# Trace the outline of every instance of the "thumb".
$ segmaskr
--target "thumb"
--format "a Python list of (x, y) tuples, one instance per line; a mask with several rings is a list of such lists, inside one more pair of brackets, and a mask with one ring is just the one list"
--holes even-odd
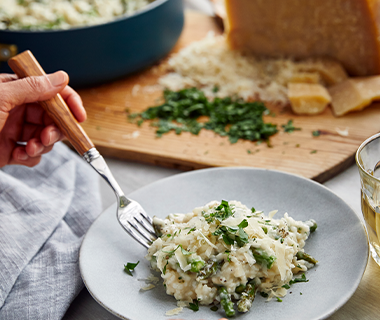
[(68, 74), (62, 71), (59, 71), (51, 74), (40, 76), (29, 77), (0, 84), (0, 91), (1, 95), (0, 100), (0, 110), (3, 111), (8, 112), (16, 106), (29, 103), (48, 100), (64, 89), (69, 80)]

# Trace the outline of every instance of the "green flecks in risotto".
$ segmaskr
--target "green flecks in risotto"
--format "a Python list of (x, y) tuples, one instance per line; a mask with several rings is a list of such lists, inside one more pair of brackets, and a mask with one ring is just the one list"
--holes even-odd
[(160, 272), (163, 279), (167, 294), (172, 295), (179, 301), (200, 305), (221, 304), (227, 316), (235, 315), (235, 305), (238, 312), (247, 312), (250, 308), (257, 292), (269, 299), (274, 298), (280, 301), (292, 284), (298, 282), (307, 282), (305, 274), (293, 279), (294, 274), (306, 271), (318, 262), (312, 256), (304, 252), (305, 242), (317, 226), (313, 219), (305, 222), (293, 220), (286, 212), (280, 220), (272, 218), (277, 211), (272, 211), (267, 216), (261, 211), (249, 208), (237, 201), (224, 201), (213, 201), (203, 207), (199, 207), (186, 214), (171, 214), (165, 219), (154, 218), (154, 228), (160, 236), (149, 248), (147, 258), (151, 263), (152, 268)]

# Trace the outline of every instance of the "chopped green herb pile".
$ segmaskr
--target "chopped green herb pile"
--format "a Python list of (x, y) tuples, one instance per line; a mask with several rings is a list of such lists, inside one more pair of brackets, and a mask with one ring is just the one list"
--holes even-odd
[[(141, 113), (130, 114), (129, 119), (140, 125), (144, 120), (152, 120), (157, 119), (157, 121), (152, 123), (152, 126), (157, 127), (156, 133), (158, 137), (173, 130), (177, 134), (184, 132), (189, 132), (196, 135), (203, 129), (211, 130), (222, 136), (228, 136), (231, 143), (235, 143), (240, 139), (255, 141), (259, 141), (268, 140), (268, 138), (278, 132), (277, 125), (270, 123), (264, 123), (263, 118), (263, 114), (269, 114), (269, 111), (262, 102), (246, 102), (242, 99), (234, 99), (229, 97), (223, 98), (216, 98), (212, 101), (208, 101), (203, 92), (196, 88), (190, 88), (181, 90), (176, 92), (168, 90), (164, 90), (164, 104), (149, 108)], [(197, 121), (202, 116), (207, 117), (209, 121), (203, 122)]]
[(134, 270), (139, 263), (139, 261), (136, 263), (132, 263), (128, 262), (125, 266), (124, 264), (124, 271), (128, 274), (132, 276), (133, 276), (132, 271), (134, 271)]
[(316, 131), (312, 131), (312, 135), (315, 137), (316, 137), (320, 136), (321, 132), (318, 130), (314, 130)]

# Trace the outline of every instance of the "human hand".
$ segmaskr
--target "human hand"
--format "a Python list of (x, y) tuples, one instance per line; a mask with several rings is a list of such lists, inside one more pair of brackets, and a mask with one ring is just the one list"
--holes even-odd
[[(20, 79), (15, 75), (7, 74), (0, 74), (0, 167), (10, 164), (19, 164), (31, 167), (36, 165), (40, 162), (42, 154), (49, 152), (55, 143), (63, 139), (63, 135), (58, 128), (54, 125), (52, 120), (37, 102), (47, 100), (59, 93), (68, 105), (78, 122), (83, 122), (86, 118), (86, 113), (79, 95), (71, 88), (67, 86), (69, 79), (68, 75), (62, 71), (57, 72), (46, 76), (31, 77)], [(23, 142), (27, 145), (19, 145), (18, 142)]]

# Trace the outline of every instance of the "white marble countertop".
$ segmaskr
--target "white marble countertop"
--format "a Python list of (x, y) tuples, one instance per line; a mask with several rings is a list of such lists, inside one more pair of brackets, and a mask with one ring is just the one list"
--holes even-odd
[[(378, 319), (378, 312), (374, 309), (369, 308), (366, 304), (375, 303), (378, 297), (376, 293), (369, 289), (375, 286), (380, 287), (380, 268), (370, 259), (367, 269), (357, 291), (351, 299), (329, 319)], [(106, 160), (111, 170), (121, 186), (126, 195), (144, 186), (160, 179), (180, 173), (182, 171), (137, 163), (107, 158)], [(330, 180), (323, 184), (349, 204), (359, 217), (363, 220), (360, 207), (360, 186), (359, 173), (354, 163), (353, 165), (343, 172)], [(90, 295), (86, 289), (84, 289), (74, 301), (63, 319), (67, 320), (88, 319), (119, 319), (101, 307)], [(212, 15), (212, 9), (207, 0), (185, 0), (187, 8), (202, 11)], [(103, 203), (103, 210), (115, 202), (115, 196), (113, 192), (105, 182), (101, 181), (101, 191)]]

